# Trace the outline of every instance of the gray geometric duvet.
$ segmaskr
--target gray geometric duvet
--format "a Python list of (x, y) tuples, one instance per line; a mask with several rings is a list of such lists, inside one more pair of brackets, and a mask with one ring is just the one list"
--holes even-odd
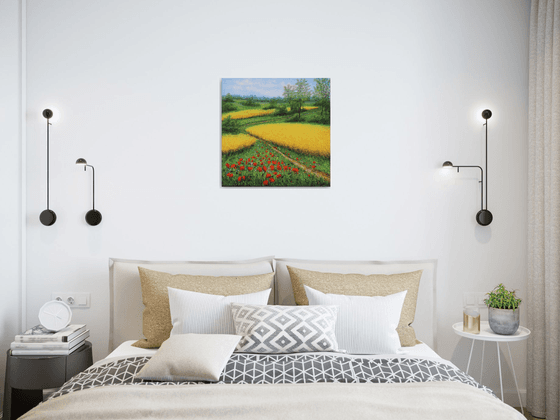
[[(361, 358), (357, 356), (348, 356), (337, 354), (291, 354), (267, 355), (238, 353), (232, 355), (217, 384), (248, 384), (301, 383), (333, 382), (344, 383), (400, 383), (442, 381), (452, 381), (465, 383), (494, 395), (491, 390), (477, 383), (474, 379), (458, 369), (447, 364), (432, 360), (417, 358), (396, 357), (386, 358)], [(161, 386), (200, 384), (205, 382), (146, 382), (134, 379), (134, 375), (142, 369), (150, 357), (143, 356), (126, 358), (88, 369), (72, 378), (50, 397), (50, 399), (69, 393), (84, 389), (102, 386), (136, 385)]]

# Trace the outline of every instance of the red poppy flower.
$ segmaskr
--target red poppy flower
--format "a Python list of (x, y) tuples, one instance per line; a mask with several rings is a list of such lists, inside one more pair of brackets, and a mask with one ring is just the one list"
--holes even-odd
[(317, 161), (313, 161), (314, 165), (316, 162)]
[(299, 171), (299, 169), (297, 168), (292, 168), (292, 171), (296, 173), (300, 172)]
[(288, 170), (289, 169), (288, 166), (284, 166), (283, 168), (284, 170)]
[(233, 177), (233, 174), (232, 173), (228, 173), (227, 176), (229, 177)]
[(275, 180), (276, 179), (272, 178), (270, 180), (271, 183), (275, 182)]
[(229, 168), (230, 168), (230, 164), (228, 163), (226, 163), (226, 167)]
[(267, 173), (266, 176), (266, 178), (272, 177), (273, 176), (269, 173)]
[(277, 165), (277, 169), (280, 170), (281, 169), (281, 165)]
[(245, 168), (245, 166), (240, 166), (240, 170), (244, 170)]
[(277, 178), (280, 178), (282, 175), (281, 174), (277, 174)]
[(252, 167), (248, 167), (247, 170), (250, 171), (254, 168)]
[(268, 181), (264, 181), (263, 184), (265, 186), (269, 185), (268, 184)]
[(238, 182), (239, 182), (243, 179), (242, 178), (240, 175), (238, 178)]
[(315, 164), (314, 166), (313, 164), (312, 168), (316, 168)]

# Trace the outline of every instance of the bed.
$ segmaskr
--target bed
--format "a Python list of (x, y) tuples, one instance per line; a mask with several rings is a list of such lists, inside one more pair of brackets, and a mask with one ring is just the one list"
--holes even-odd
[[(357, 418), (380, 419), (444, 419), (463, 418), (466, 413), (479, 419), (524, 419), (522, 415), (496, 398), (491, 390), (479, 384), (471, 377), (437, 354), (435, 311), (437, 261), (373, 262), (312, 261), (268, 258), (236, 262), (155, 262), (110, 259), (111, 315), (109, 355), (66, 383), (46, 401), (25, 415), (23, 419), (122, 419), (126, 418), (197, 419), (296, 419), (319, 418), (324, 419)], [(252, 276), (275, 272), (268, 303), (288, 306), (296, 303), (288, 267), (319, 272), (337, 273), (384, 274), (406, 273), (422, 270), (414, 322), (418, 344), (400, 347), (389, 354), (352, 354), (341, 351), (316, 351), (276, 354), (234, 352), (229, 358), (216, 382), (194, 381), (138, 380), (137, 375), (157, 354), (158, 350), (132, 346), (143, 334), (142, 313), (144, 309), (138, 274), (139, 267), (174, 274)]]

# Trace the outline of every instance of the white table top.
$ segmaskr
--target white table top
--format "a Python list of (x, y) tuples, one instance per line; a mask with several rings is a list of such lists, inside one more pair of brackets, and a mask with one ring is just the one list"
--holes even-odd
[(475, 334), (463, 331), (463, 322), (460, 322), (453, 324), (453, 329), (455, 333), (461, 336), (472, 339), (485, 341), (504, 342), (510, 342), (526, 340), (530, 334), (530, 330), (520, 325), (516, 333), (512, 335), (500, 335), (493, 332), (490, 327), (488, 321), (482, 321), (480, 324), (480, 334)]

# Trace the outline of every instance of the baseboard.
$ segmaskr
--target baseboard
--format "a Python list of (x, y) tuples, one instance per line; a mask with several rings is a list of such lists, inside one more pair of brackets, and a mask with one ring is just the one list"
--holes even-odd
[[(519, 397), (515, 389), (504, 389), (504, 402), (509, 405), (513, 407), (519, 407), (520, 405), (519, 401)], [(526, 389), (519, 389), (520, 393), (522, 404), (523, 402), (523, 407), (526, 407)], [(495, 394), (498, 398), (501, 398), (500, 392), (499, 388), (493, 390)]]

